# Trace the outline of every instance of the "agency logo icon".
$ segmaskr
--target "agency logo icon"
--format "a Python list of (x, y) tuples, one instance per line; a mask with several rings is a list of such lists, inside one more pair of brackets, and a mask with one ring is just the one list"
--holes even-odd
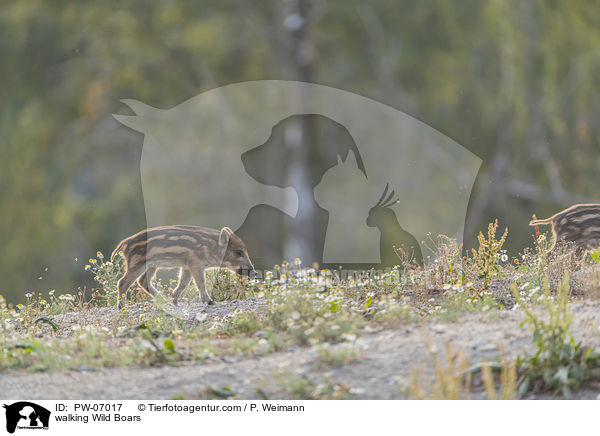
[(188, 224), (219, 228), (227, 225), (245, 242), (257, 268), (269, 268), (285, 259), (301, 258), (304, 264), (347, 265), (355, 269), (390, 266), (399, 263), (396, 248), (402, 246), (415, 263), (422, 263), (425, 256), (420, 241), (439, 234), (456, 237), (461, 243), (468, 202), (481, 160), (456, 142), (413, 117), (373, 100), (335, 88), (304, 82), (267, 80), (232, 84), (205, 92), (169, 109), (156, 109), (136, 100), (123, 100), (136, 115), (113, 115), (123, 124), (145, 135), (141, 160), (141, 178), (148, 227), (175, 224)]
[(6, 418), (6, 429), (8, 433), (14, 433), (16, 429), (48, 429), (51, 412), (45, 408), (32, 402), (21, 401), (23, 402), (17, 402), (10, 405), (4, 405)]

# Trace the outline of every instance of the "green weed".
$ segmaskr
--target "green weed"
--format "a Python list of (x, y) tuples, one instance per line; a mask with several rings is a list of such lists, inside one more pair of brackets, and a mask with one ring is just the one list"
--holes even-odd
[(568, 307), (569, 283), (569, 275), (565, 274), (555, 296), (551, 295), (548, 280), (544, 283), (543, 294), (537, 301), (544, 308), (544, 313), (540, 313), (535, 307), (524, 302), (517, 288), (513, 285), (513, 293), (520, 304), (525, 314), (524, 324), (530, 325), (537, 350), (533, 356), (526, 355), (519, 358), (517, 362), (523, 373), (519, 388), (520, 393), (541, 391), (545, 390), (563, 394), (565, 397), (569, 397), (572, 391), (578, 388), (587, 380), (600, 377), (600, 355), (590, 348), (584, 347), (581, 342), (576, 342), (570, 331), (572, 320), (572, 314)]

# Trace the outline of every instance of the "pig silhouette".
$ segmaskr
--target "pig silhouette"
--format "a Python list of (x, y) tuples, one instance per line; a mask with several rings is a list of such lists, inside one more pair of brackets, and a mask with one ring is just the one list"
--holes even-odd
[[(287, 231), (299, 231), (311, 240), (315, 249), (302, 259), (305, 265), (322, 259), (329, 212), (308, 195), (328, 170), (336, 166), (338, 154), (343, 160), (351, 150), (361, 174), (368, 175), (369, 184), (379, 189), (389, 183), (395, 189), (402, 208), (397, 209), (398, 220), (418, 240), (424, 240), (428, 233), (449, 235), (461, 241), (468, 202), (481, 160), (449, 138), (423, 123), (395, 109), (361, 96), (327, 86), (291, 81), (266, 80), (233, 84), (205, 92), (169, 109), (158, 109), (135, 100), (122, 100), (134, 111), (135, 115), (113, 115), (122, 124), (144, 134), (140, 171), (148, 227), (177, 224), (189, 224), (216, 228), (231, 227), (246, 241), (250, 255), (257, 266), (262, 267), (296, 256), (294, 252), (280, 247)], [(284, 177), (288, 163), (284, 143), (276, 139), (287, 122), (312, 118), (314, 123), (323, 125), (339, 133), (340, 140), (317, 140), (308, 151), (315, 169), (303, 187)], [(335, 191), (361, 192), (364, 180), (363, 175), (344, 182), (344, 186), (321, 186), (321, 195), (335, 201)], [(366, 244), (355, 249), (362, 251), (352, 256), (374, 264), (380, 261), (379, 253)], [(307, 204), (314, 210), (312, 223), (302, 229), (295, 225)], [(344, 206), (328, 203), (328, 208), (343, 210)], [(342, 221), (336, 223), (340, 232), (344, 230)], [(330, 253), (344, 253), (341, 248)], [(358, 231), (348, 226), (347, 232)]]

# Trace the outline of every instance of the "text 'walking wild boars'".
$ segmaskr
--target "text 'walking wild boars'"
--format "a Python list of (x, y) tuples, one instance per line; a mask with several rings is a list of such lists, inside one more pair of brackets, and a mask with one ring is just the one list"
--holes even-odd
[(549, 251), (554, 250), (558, 243), (565, 243), (572, 244), (576, 251), (580, 255), (587, 250), (600, 247), (600, 204), (577, 204), (555, 214), (547, 219), (530, 221), (529, 226), (547, 225), (552, 224), (553, 240), (552, 245)]
[(182, 225), (176, 225), (146, 229), (125, 239), (118, 244), (111, 257), (113, 261), (119, 252), (123, 254), (124, 272), (118, 283), (118, 307), (122, 308), (122, 300), (130, 287), (136, 280), (145, 291), (154, 296), (158, 291), (152, 286), (152, 279), (159, 268), (180, 268), (179, 283), (173, 293), (175, 306), (181, 293), (187, 286), (192, 278), (198, 288), (201, 300), (209, 304), (213, 303), (205, 288), (205, 269), (217, 267), (231, 269), (242, 275), (246, 273), (251, 276), (255, 271), (244, 243), (230, 228), (224, 227), (220, 230), (198, 226)]

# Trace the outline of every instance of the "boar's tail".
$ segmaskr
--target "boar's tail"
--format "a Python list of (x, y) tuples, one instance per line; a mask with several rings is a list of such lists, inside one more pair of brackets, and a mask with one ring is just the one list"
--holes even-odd
[(543, 220), (533, 220), (529, 222), (529, 225), (532, 226), (543, 225), (547, 225), (552, 223), (553, 217), (548, 218)]

